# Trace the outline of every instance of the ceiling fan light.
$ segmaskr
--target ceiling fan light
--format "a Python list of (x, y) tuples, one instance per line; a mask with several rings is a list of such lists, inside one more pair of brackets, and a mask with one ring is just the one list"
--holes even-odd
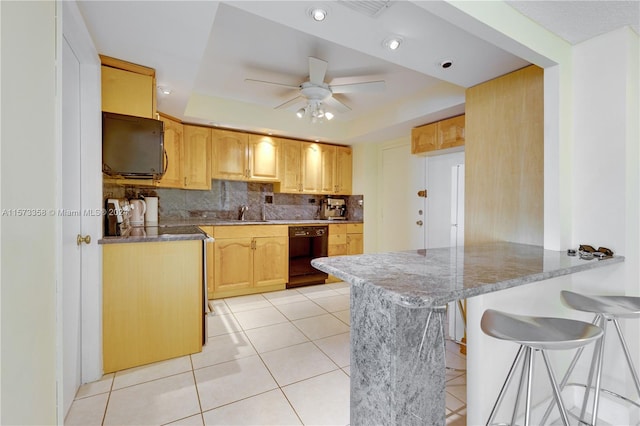
[(296, 116), (299, 118), (303, 118), (305, 114), (305, 110), (304, 108), (300, 108), (296, 113)]
[(326, 116), (324, 117), (328, 119), (326, 120), (332, 120), (330, 119), (334, 118), (334, 114), (330, 112), (325, 112), (324, 116)]
[(326, 19), (327, 15), (327, 11), (321, 8), (313, 8), (309, 10), (310, 17), (311, 16), (314, 21), (320, 22)]

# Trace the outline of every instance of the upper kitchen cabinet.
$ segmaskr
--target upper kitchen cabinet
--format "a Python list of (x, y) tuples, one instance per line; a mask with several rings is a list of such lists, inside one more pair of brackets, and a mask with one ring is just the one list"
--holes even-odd
[(212, 129), (204, 127), (189, 125), (184, 125), (184, 141), (183, 160), (184, 188), (189, 189), (196, 189), (207, 190), (211, 188), (211, 175), (210, 171), (211, 155), (211, 145)]
[(465, 140), (465, 115), (453, 117), (440, 121), (417, 127), (412, 129), (411, 146), (411, 154), (420, 154), (433, 155), (452, 151), (452, 148), (459, 148), (464, 146)]
[(211, 174), (214, 179), (239, 180), (244, 180), (246, 176), (247, 162), (248, 134), (244, 133), (218, 129), (212, 129), (212, 151)]
[(102, 110), (109, 112), (149, 118), (154, 118), (156, 110), (155, 81), (155, 70), (150, 68), (106, 56), (100, 55), (101, 63)]
[(184, 183), (182, 170), (183, 158), (182, 160), (183, 134), (184, 131), (182, 123), (168, 117), (160, 115), (160, 119), (164, 124), (164, 138), (165, 160), (165, 167), (166, 171), (161, 179), (158, 183), (158, 186), (172, 188), (182, 188)]
[(343, 195), (350, 195), (352, 191), (352, 177), (353, 163), (352, 148), (343, 146), (335, 146), (334, 188), (333, 193)]
[(278, 168), (280, 156), (280, 140), (271, 136), (249, 135), (248, 146), (248, 178), (251, 180), (256, 180), (264, 182), (275, 181), (279, 180)]
[(322, 161), (323, 151), (320, 145), (315, 143), (301, 142), (301, 192), (306, 193), (322, 193)]
[(161, 114), (160, 118), (163, 122), (165, 131), (164, 144), (166, 155), (165, 162), (166, 172), (156, 186), (170, 188), (193, 189), (208, 190), (211, 186), (210, 164), (211, 154), (211, 128), (189, 125), (184, 125), (178, 121)]
[(280, 173), (281, 181), (279, 185), (279, 192), (288, 193), (298, 193), (302, 191), (302, 143), (291, 140), (282, 140), (281, 145), (281, 150)]
[(278, 165), (280, 157), (280, 140), (276, 138), (218, 129), (212, 129), (212, 136), (213, 155), (212, 164), (212, 177), (218, 179), (267, 182), (279, 180)]

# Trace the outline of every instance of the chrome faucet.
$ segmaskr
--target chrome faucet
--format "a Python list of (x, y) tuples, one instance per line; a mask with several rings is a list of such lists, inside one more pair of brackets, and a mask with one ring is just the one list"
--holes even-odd
[(246, 205), (242, 205), (239, 210), (239, 215), (238, 220), (244, 221), (245, 219), (245, 213), (248, 209), (248, 206)]

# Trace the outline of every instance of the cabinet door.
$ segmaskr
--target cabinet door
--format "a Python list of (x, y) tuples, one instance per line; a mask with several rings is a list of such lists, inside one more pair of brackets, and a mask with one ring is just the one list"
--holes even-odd
[(363, 234), (347, 234), (347, 255), (359, 254), (363, 254)]
[(160, 116), (161, 121), (164, 123), (164, 148), (166, 152), (165, 162), (166, 172), (158, 183), (158, 186), (172, 188), (183, 188), (182, 158), (183, 152), (183, 124), (166, 117)]
[(281, 149), (280, 178), (281, 176), (280, 192), (289, 193), (298, 193), (302, 191), (301, 180), (302, 164), (301, 155), (301, 149), (302, 143), (297, 141), (283, 140), (281, 143)]
[(247, 175), (248, 165), (247, 163), (248, 135), (241, 132), (235, 132), (217, 129), (212, 129), (212, 169), (211, 176), (216, 179), (239, 180), (245, 180)]
[[(207, 293), (208, 299), (212, 299), (214, 292), (214, 281), (215, 277), (214, 273), (215, 269), (215, 247), (214, 242), (206, 242), (206, 271)], [(210, 236), (214, 235), (213, 234), (213, 226), (201, 226), (202, 231), (206, 233)]]
[(352, 167), (353, 169), (352, 160), (352, 149), (349, 147), (336, 147), (336, 183), (335, 181), (336, 189), (336, 193), (344, 195), (350, 195), (352, 192)]
[(301, 168), (302, 186), (302, 192), (309, 193), (320, 193), (322, 184), (322, 152), (319, 144), (313, 143), (303, 143), (301, 148), (302, 156)]
[(184, 125), (184, 159), (183, 163), (184, 187), (188, 189), (197, 189), (206, 190), (211, 188), (210, 162), (211, 160), (211, 129), (204, 127)]
[(149, 118), (153, 118), (155, 112), (153, 104), (155, 85), (153, 76), (141, 74), (125, 70), (102, 65), (101, 70), (102, 100), (102, 110), (104, 111)]
[(332, 194), (336, 193), (335, 179), (336, 165), (336, 147), (329, 145), (320, 145), (321, 157), (321, 193)]
[(276, 138), (268, 136), (250, 135), (249, 137), (248, 148), (249, 178), (253, 180), (264, 181), (276, 181), (279, 179), (278, 170), (280, 154), (280, 141)]
[(412, 136), (411, 153), (414, 154), (423, 153), (439, 149), (438, 123), (432, 123), (412, 129)]
[(458, 116), (443, 120), (438, 123), (439, 127), (440, 147), (442, 149), (463, 146), (465, 142), (465, 115)]
[(288, 237), (266, 237), (254, 238), (254, 262), (253, 267), (254, 287), (263, 287), (281, 284), (286, 284), (288, 280)]
[(237, 290), (251, 287), (253, 280), (253, 270), (252, 265), (253, 259), (252, 238), (233, 238), (229, 239), (218, 239), (214, 242), (215, 252), (214, 293)]

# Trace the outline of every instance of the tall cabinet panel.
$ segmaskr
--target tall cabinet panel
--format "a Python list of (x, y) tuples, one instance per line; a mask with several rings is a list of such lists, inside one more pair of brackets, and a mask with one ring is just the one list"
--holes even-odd
[(321, 155), (321, 192), (323, 193), (332, 194), (336, 192), (335, 181), (335, 173), (336, 151), (336, 147), (331, 145), (320, 145)]
[(183, 184), (182, 157), (183, 133), (183, 124), (164, 116), (159, 117), (164, 124), (164, 148), (166, 153), (165, 160), (165, 164), (166, 172), (157, 185), (161, 187), (178, 188), (182, 188)]
[(302, 192), (302, 179), (301, 175), (302, 169), (302, 145), (299, 141), (286, 140), (281, 141), (281, 152), (280, 175), (281, 180), (280, 187), (280, 192), (291, 193)]
[(352, 147), (344, 147), (338, 146), (336, 149), (336, 175), (335, 181), (336, 193), (344, 195), (350, 195), (352, 191), (352, 178), (353, 162)]

